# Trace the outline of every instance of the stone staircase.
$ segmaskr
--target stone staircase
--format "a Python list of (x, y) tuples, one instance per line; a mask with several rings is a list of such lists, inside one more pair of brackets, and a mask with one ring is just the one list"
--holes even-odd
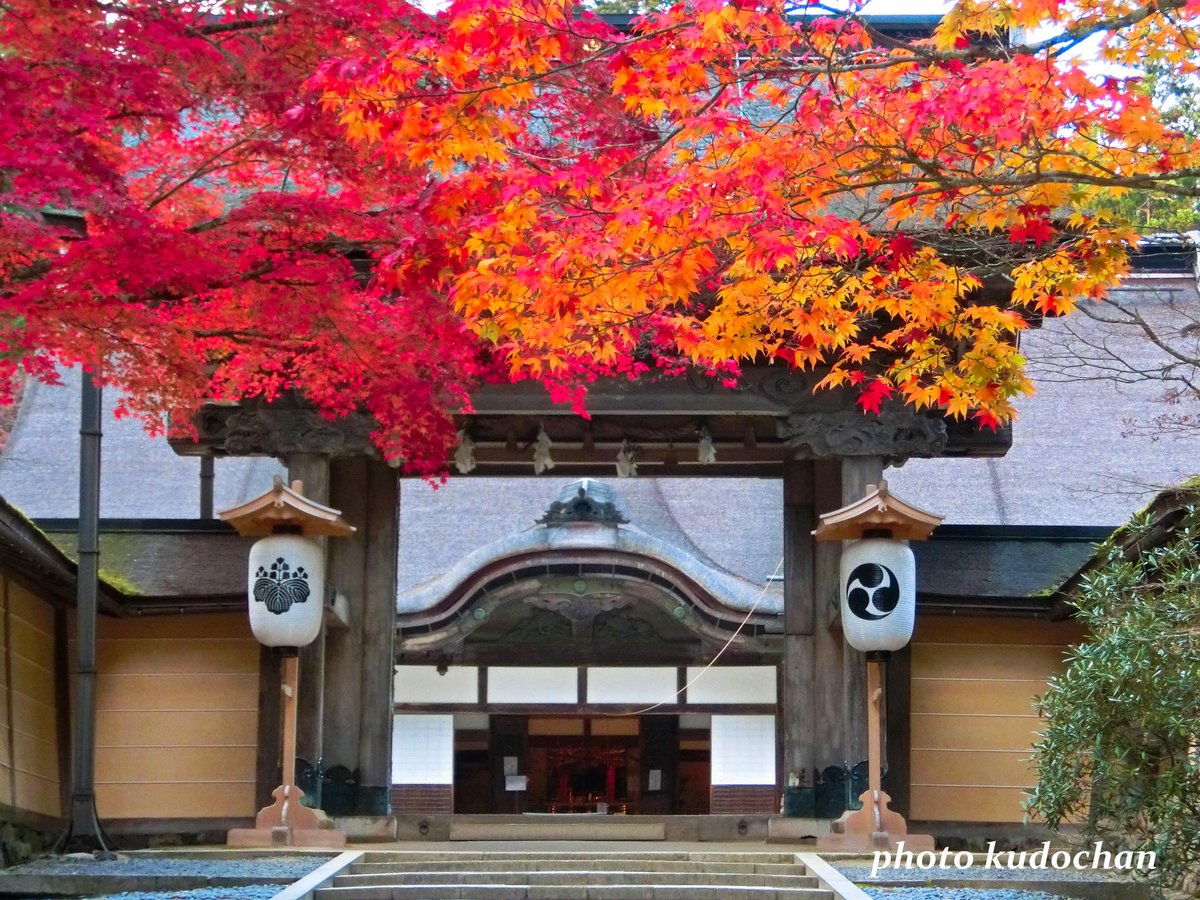
[(833, 900), (834, 896), (789, 853), (770, 852), (624, 851), (532, 851), (527, 852), (453, 851), (367, 852), (331, 885), (314, 891), (315, 900), (440, 900), (445, 897), (478, 900), (661, 900), (668, 897), (683, 900)]

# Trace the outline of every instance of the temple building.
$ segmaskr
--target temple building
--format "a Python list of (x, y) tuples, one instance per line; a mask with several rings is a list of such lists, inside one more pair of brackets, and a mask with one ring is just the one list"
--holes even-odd
[[(299, 755), (310, 792), (334, 816), (376, 817), (402, 838), (446, 836), (445, 823), (467, 816), (588, 813), (694, 818), (699, 837), (763, 836), (770, 816), (836, 819), (865, 783), (864, 657), (844, 644), (837, 613), (839, 545), (814, 540), (817, 516), (856, 500), (884, 478), (893, 493), (945, 520), (917, 552), (917, 622), (914, 640), (887, 665), (885, 785), (900, 811), (935, 834), (1021, 826), (1029, 749), (1040, 724), (1032, 701), (1083, 634), (1057, 590), (1091, 558), (1093, 547), (1161, 488), (1192, 476), (1200, 435), (1155, 427), (1166, 407), (1159, 382), (1075, 378), (1069, 363), (1088, 347), (1124, 348), (1133, 364), (1152, 361), (1136, 336), (1079, 314), (1022, 335), (1039, 386), (1012, 427), (990, 432), (897, 406), (868, 417), (845, 394), (812, 392), (813, 377), (752, 368), (736, 390), (699, 378), (595, 386), (588, 421), (550, 404), (533, 385), (482, 390), (462, 427), (468, 438), (446, 485), (400, 477), (371, 450), (367, 420), (326, 421), (298, 404), (207, 409), (195, 444), (150, 439), (133, 423), (106, 418), (103, 443), (98, 704), (96, 740), (97, 809), (112, 832), (211, 832), (246, 824), (279, 780), (279, 660), (252, 638), (245, 613), (247, 543), (213, 515), (266, 490), (276, 474), (302, 481), (304, 495), (340, 510), (356, 534), (329, 541), (325, 631), (301, 656)], [(68, 762), (69, 654), (78, 505), (78, 378), (66, 372), (63, 386), (27, 385), (0, 461), (0, 601), (4, 620), (0, 744), (0, 819), (46, 827), (63, 814)], [(1199, 299), (1191, 247), (1131, 278), (1121, 296), (1151, 314)]]

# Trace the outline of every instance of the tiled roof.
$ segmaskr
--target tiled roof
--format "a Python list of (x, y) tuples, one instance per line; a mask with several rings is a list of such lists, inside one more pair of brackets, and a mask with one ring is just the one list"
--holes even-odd
[[(78, 372), (63, 372), (63, 384), (55, 387), (32, 381), (27, 385), (11, 435), (0, 456), (0, 495), (32, 518), (73, 518), (78, 516), (78, 489), (80, 392)], [(149, 438), (136, 420), (112, 418), (115, 396), (112, 390), (105, 392), (102, 451), (101, 517), (122, 518), (195, 518), (199, 510), (199, 460), (175, 455), (163, 438)], [(216, 460), (214, 488), (216, 509), (232, 506), (269, 488), (274, 475), (284, 471), (274, 459), (259, 458)]]

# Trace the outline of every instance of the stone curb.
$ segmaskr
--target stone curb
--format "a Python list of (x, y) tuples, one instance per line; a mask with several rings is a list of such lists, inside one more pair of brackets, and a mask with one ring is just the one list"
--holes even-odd
[(798, 853), (795, 858), (806, 868), (807, 872), (817, 877), (821, 887), (831, 891), (840, 900), (871, 900), (868, 894), (851, 882), (840, 872), (815, 853)]
[(350, 850), (344, 852), (273, 896), (270, 900), (310, 900), (317, 889), (329, 885), (336, 876), (359, 860), (365, 853), (360, 850)]

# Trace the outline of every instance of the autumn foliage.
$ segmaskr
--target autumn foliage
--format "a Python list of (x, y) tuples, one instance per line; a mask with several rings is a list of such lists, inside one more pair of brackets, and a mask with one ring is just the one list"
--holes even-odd
[(458, 0), (436, 16), (394, 0), (221, 4), (150, 0), (60, 3), (13, 0), (0, 12), (0, 88), (10, 139), (0, 153), (0, 331), (4, 366), (52, 378), (55, 363), (86, 363), (126, 391), (128, 409), (153, 421), (170, 412), (180, 421), (202, 401), (301, 392), (331, 416), (363, 408), (377, 416), (380, 449), (420, 472), (441, 467), (454, 432), (450, 417), (479, 379), (536, 379), (582, 407), (585, 386), (598, 375), (670, 375), (693, 367), (735, 381), (739, 365), (768, 362), (818, 370), (826, 387), (848, 387), (867, 412), (898, 401), (995, 424), (1028, 387), (1015, 338), (1032, 314), (1058, 315), (1105, 292), (1122, 274), (1130, 231), (1105, 217), (1103, 198), (1130, 188), (1183, 192), (1200, 165), (1196, 141), (1169, 128), (1133, 77), (1147, 59), (1195, 73), (1198, 0), (962, 1), (934, 29), (905, 31), (813, 5), (692, 0), (618, 28), (569, 4), (531, 0)]

